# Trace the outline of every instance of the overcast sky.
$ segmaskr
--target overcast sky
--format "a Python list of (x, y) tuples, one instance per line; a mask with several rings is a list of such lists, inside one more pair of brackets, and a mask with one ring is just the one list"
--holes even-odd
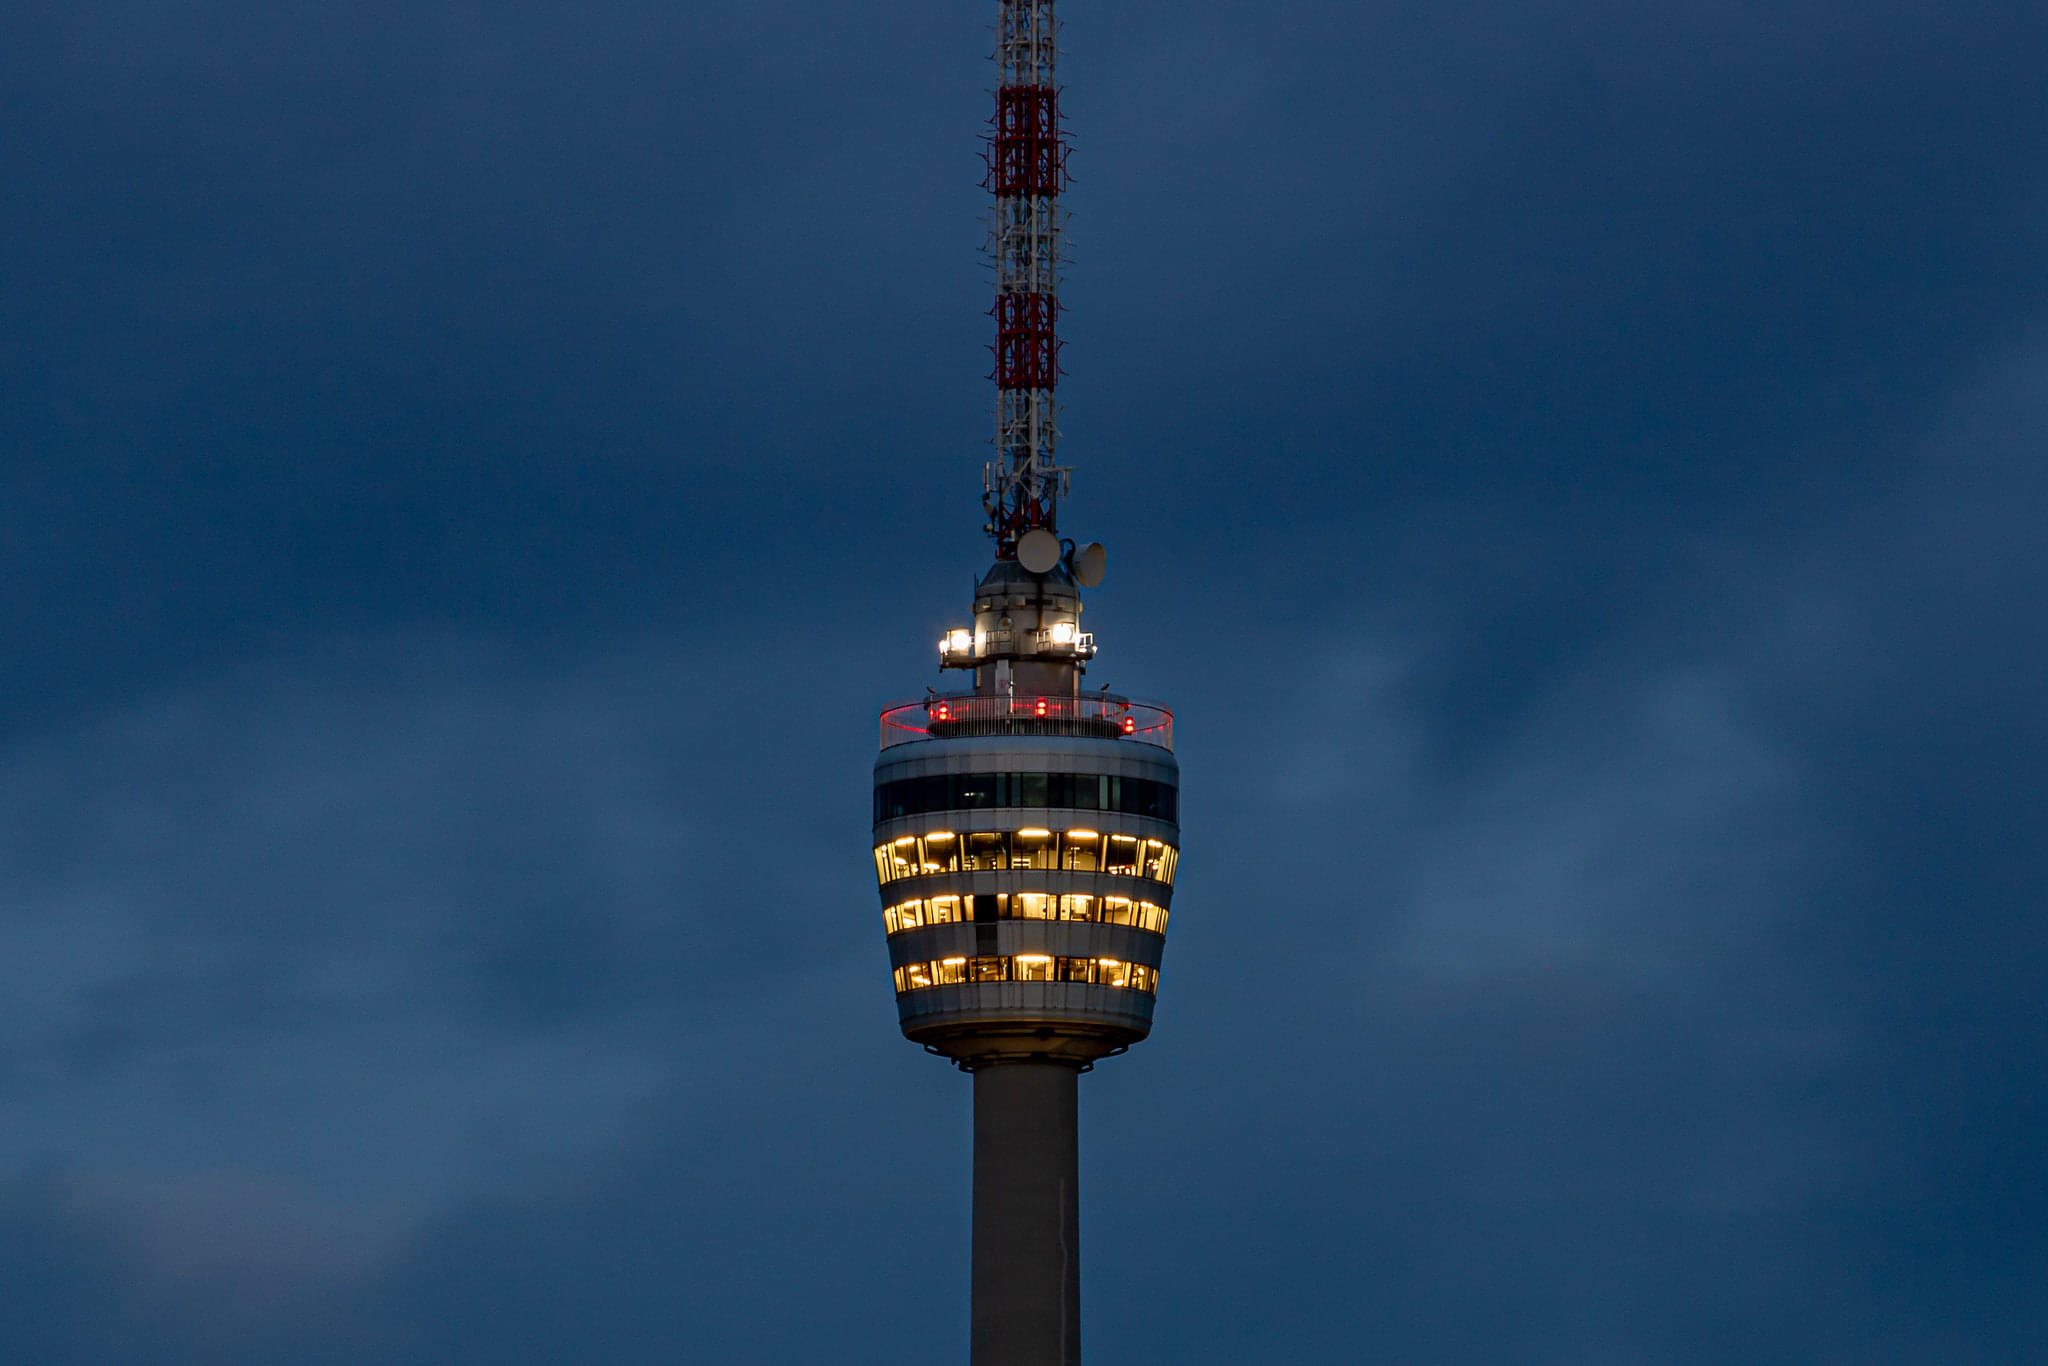
[[(959, 1363), (966, 1343), (969, 1083), (898, 1036), (867, 845), (874, 709), (937, 681), (933, 644), (986, 562), (977, 477), (990, 425), (979, 158), (994, 2), (12, 0), (0, 27), (0, 1359), (34, 1365)], [(2048, 11), (2037, 1), (1071, 3), (1065, 7), (1073, 176), (1063, 452), (1079, 469), (1064, 529), (1110, 546), (1091, 678), (1177, 710), (1186, 844), (1154, 1038), (1082, 1081), (1086, 1350), (1098, 1363), (1945, 1366), (2037, 1362), (2048, 1332), (2047, 723)]]

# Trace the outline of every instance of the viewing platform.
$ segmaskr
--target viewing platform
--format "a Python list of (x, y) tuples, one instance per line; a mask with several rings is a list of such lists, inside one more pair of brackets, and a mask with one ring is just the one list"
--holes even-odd
[(880, 713), (879, 749), (884, 750), (918, 741), (981, 736), (1061, 736), (1134, 741), (1171, 751), (1173, 747), (1173, 714), (1165, 707), (1105, 693), (1047, 696), (958, 693), (940, 694), (890, 706)]

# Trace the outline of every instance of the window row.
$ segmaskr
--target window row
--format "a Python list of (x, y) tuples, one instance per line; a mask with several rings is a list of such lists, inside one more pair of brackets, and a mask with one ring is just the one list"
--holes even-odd
[(880, 884), (910, 877), (952, 872), (1027, 869), (1099, 873), (1147, 878), (1170, 885), (1177, 867), (1177, 850), (1160, 840), (1080, 829), (1057, 833), (1040, 827), (1014, 831), (957, 833), (937, 830), (920, 836), (907, 835), (873, 849)]
[(951, 895), (908, 900), (884, 909), (888, 934), (924, 926), (1001, 919), (1063, 920), (1127, 925), (1163, 934), (1167, 929), (1168, 909), (1147, 900), (1083, 894), (1018, 893), (969, 896)]
[(978, 773), (932, 775), (879, 784), (875, 789), (875, 822), (945, 810), (1023, 807), (1044, 807), (1096, 810), (1151, 817), (1177, 823), (1177, 787), (1155, 780), (1104, 775), (1057, 773)]
[(904, 965), (893, 970), (898, 994), (943, 985), (1036, 981), (1087, 983), (1157, 993), (1158, 969), (1112, 959), (1023, 954), (1012, 957), (956, 957)]

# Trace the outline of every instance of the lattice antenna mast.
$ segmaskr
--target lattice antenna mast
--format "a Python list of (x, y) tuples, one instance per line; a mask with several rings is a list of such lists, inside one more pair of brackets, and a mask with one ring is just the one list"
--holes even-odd
[(1059, 200), (1068, 175), (1055, 71), (1058, 29), (1053, 0), (1002, 0), (995, 59), (1000, 72), (992, 134), (988, 137), (986, 186), (995, 196), (989, 244), (996, 277), (995, 319), (996, 457), (986, 468), (984, 504), (998, 559), (1014, 557), (1017, 538), (1035, 527), (1057, 532), (1058, 503), (1067, 491), (1068, 470), (1057, 464), (1058, 292), (1063, 209)]

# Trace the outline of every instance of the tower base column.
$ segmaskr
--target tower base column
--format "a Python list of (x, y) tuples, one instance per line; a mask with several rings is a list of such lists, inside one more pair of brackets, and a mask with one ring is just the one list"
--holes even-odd
[(1080, 1339), (1078, 1193), (1078, 1068), (1065, 1063), (1025, 1061), (991, 1064), (974, 1072), (972, 1291), (971, 1366), (1080, 1366)]

